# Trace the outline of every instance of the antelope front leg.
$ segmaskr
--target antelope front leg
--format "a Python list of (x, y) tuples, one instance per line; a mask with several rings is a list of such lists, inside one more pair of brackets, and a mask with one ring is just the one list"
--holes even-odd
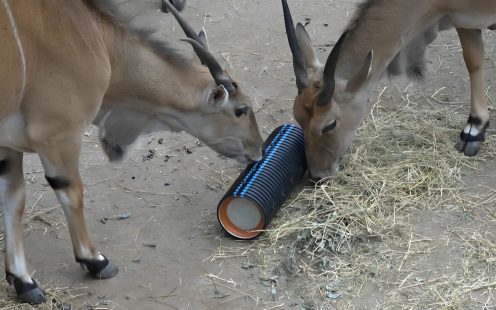
[(83, 190), (78, 168), (79, 160), (80, 143), (69, 142), (67, 143), (58, 143), (56, 147), (46, 149), (42, 152), (38, 151), (44, 168), (47, 181), (54, 191), (59, 202), (62, 206), (67, 220), (76, 261), (86, 268), (93, 277), (103, 279), (114, 277), (118, 272), (117, 267), (113, 264), (95, 248), (90, 238), (86, 227), (83, 209)]
[(486, 130), (489, 125), (489, 114), (484, 89), (485, 82), (483, 65), (484, 61), (484, 49), (480, 30), (458, 28), (457, 30), (463, 51), (464, 60), (470, 76), (471, 96), (471, 108), (469, 117), (466, 125), (460, 134), (458, 141), (455, 146), (458, 151), (463, 153), (468, 156), (476, 156), (484, 142)]
[(25, 194), (23, 172), (22, 165), (23, 157), (22, 153), (5, 148), (0, 148), (0, 204), (3, 210), (3, 216), (5, 239), (5, 262), (6, 278), (9, 284), (13, 285), (19, 298), (24, 302), (35, 303), (41, 303), (45, 301), (44, 294), (37, 284), (30, 276), (27, 270), (23, 245), (23, 234), (22, 219), (25, 206)]

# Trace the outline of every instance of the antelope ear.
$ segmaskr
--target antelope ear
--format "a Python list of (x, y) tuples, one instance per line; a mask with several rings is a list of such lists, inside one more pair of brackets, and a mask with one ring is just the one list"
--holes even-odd
[(303, 55), (306, 68), (310, 68), (315, 69), (321, 66), (320, 62), (317, 57), (312, 45), (312, 41), (305, 28), (301, 23), (297, 23), (295, 32), (298, 43), (301, 48)]
[(228, 92), (223, 85), (219, 85), (212, 89), (208, 96), (207, 103), (208, 106), (212, 108), (217, 109), (222, 107), (226, 105), (229, 99), (229, 94)]
[(346, 92), (351, 93), (356, 93), (363, 85), (367, 80), (369, 78), (372, 66), (373, 56), (373, 52), (371, 49), (367, 55), (362, 65), (355, 75), (349, 80), (346, 86)]

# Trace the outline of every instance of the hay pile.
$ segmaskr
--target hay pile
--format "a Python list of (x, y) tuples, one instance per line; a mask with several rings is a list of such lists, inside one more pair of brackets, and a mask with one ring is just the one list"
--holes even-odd
[(417, 208), (434, 208), (458, 194), (463, 187), (461, 180), (461, 166), (476, 169), (474, 160), (463, 158), (453, 148), (454, 140), (466, 118), (447, 109), (428, 113), (424, 111), (412, 113), (401, 108), (395, 112), (391, 110), (383, 113), (368, 122), (361, 129), (350, 153), (343, 161), (342, 169), (336, 176), (319, 183), (314, 188), (310, 187), (304, 189), (285, 211), (289, 214), (302, 209), (301, 216), (279, 221), (268, 236), (275, 241), (297, 232), (300, 234), (299, 240), (314, 251), (328, 250), (335, 254), (349, 250), (350, 243), (358, 239), (383, 235), (396, 225), (395, 216), (406, 209)]
[(293, 274), (309, 277), (309, 286), (299, 289), (321, 300), (349, 308), (353, 299), (359, 298), (364, 286), (377, 287), (377, 292), (370, 295), (377, 297), (382, 308), (401, 309), (452, 307), (480, 305), (470, 294), (479, 289), (487, 289), (496, 286), (496, 247), (490, 236), (477, 234), (469, 227), (462, 227), (446, 238), (448, 243), (461, 251), (459, 268), (437, 274), (437, 270), (415, 270), (416, 264), (424, 264), (423, 260), (444, 245), (419, 233), (418, 221), (421, 216), (426, 218), (466, 216), (464, 211), (489, 204), (495, 198), (492, 192), (482, 193), (466, 187), (462, 179), (465, 173), (476, 173), (482, 162), (496, 154), (494, 134), (490, 133), (482, 152), (477, 158), (466, 158), (455, 151), (454, 142), (466, 120), (466, 114), (455, 112), (451, 106), (434, 105), (428, 108), (411, 110), (411, 106), (406, 102), (391, 108), (376, 104), (368, 119), (360, 130), (351, 150), (342, 162), (342, 169), (338, 175), (323, 181), (313, 187), (305, 187), (297, 198), (282, 209), (258, 245), (270, 244), (270, 251), (280, 258), (280, 268)]

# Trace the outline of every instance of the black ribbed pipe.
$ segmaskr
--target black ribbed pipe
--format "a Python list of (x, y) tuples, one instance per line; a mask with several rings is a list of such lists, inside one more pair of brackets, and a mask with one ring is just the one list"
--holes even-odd
[(259, 235), (267, 226), (295, 186), (301, 182), (307, 169), (305, 155), (303, 130), (295, 125), (288, 124), (276, 128), (269, 136), (264, 144), (264, 155), (261, 161), (250, 164), (239, 176), (219, 203), (217, 212), (219, 221), (224, 229), (232, 236), (241, 239), (250, 239)]

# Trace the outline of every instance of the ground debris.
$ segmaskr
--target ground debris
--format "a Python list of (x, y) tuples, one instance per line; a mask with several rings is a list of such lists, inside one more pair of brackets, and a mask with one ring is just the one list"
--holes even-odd
[(246, 270), (254, 268), (256, 265), (252, 263), (248, 262), (244, 262), (241, 264), (241, 268)]
[(341, 297), (342, 294), (338, 291), (333, 288), (333, 286), (325, 286), (324, 290), (325, 292), (325, 296), (330, 299), (335, 300)]
[(104, 217), (100, 219), (101, 222), (105, 224), (106, 223), (110, 220), (126, 220), (130, 218), (132, 213), (130, 212), (125, 212), (112, 217)]
[(222, 292), (218, 290), (214, 290), (214, 295), (213, 297), (218, 299), (222, 299), (227, 297), (230, 296), (230, 293), (224, 292)]
[(191, 148), (184, 146), (183, 148), (186, 154), (192, 154), (193, 152), (193, 148)]
[(143, 161), (149, 161), (156, 157), (156, 151), (154, 150), (149, 149), (147, 154), (145, 155), (143, 155)]
[(171, 178), (166, 178), (164, 182), (164, 186), (169, 186), (174, 183), (172, 182), (175, 181)]
[(261, 275), (263, 274), (259, 275), (259, 279), (262, 283), (265, 286), (272, 287), (273, 285), (277, 285), (277, 280), (278, 276), (274, 275)]

